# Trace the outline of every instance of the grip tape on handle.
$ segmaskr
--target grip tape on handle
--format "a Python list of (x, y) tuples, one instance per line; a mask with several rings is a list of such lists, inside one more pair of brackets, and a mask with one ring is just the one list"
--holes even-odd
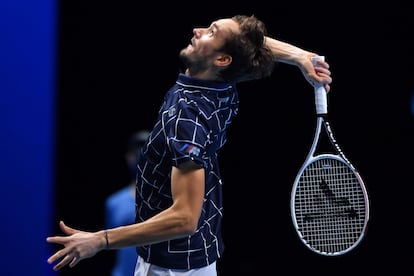
[[(325, 89), (323, 84), (317, 83), (314, 84), (315, 101), (316, 113), (319, 114), (327, 114), (327, 93)], [(324, 60), (324, 56), (316, 56), (311, 58), (314, 65), (314, 66), (318, 66), (317, 64), (317, 60)]]

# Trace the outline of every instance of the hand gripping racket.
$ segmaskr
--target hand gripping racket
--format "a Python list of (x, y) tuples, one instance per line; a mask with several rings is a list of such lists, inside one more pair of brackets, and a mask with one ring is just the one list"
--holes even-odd
[[(362, 240), (366, 232), (369, 215), (369, 204), (368, 197), (364, 183), (356, 169), (346, 157), (336, 141), (327, 117), (327, 93), (323, 85), (317, 83), (314, 87), (317, 119), (313, 143), (304, 163), (297, 175), (291, 193), (291, 215), (295, 229), (300, 239), (310, 250), (321, 255), (332, 256), (345, 254), (355, 248)], [(319, 147), (322, 128), (324, 129), (331, 146), (327, 152), (316, 154), (315, 150)], [(319, 56), (312, 60), (317, 67), (316, 60), (325, 57)]]

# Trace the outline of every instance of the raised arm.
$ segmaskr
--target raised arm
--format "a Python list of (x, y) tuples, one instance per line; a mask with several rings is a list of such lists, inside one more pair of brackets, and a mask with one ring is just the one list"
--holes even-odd
[(298, 66), (305, 78), (312, 86), (315, 82), (324, 84), (326, 90), (329, 91), (330, 89), (330, 84), (332, 81), (330, 69), (330, 65), (325, 61), (320, 61), (318, 67), (314, 67), (314, 66), (310, 58), (319, 54), (307, 51), (303, 49), (293, 45), (270, 37), (266, 37), (265, 42), (266, 46), (271, 50), (274, 56), (275, 61), (288, 64)]

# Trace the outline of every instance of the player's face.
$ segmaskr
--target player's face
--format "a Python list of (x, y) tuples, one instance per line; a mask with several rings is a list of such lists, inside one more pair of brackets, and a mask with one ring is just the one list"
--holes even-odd
[(225, 42), (227, 37), (233, 33), (239, 33), (239, 27), (238, 23), (231, 19), (221, 19), (214, 22), (207, 28), (194, 28), (193, 33), (194, 34), (189, 45), (185, 48), (181, 50), (180, 55), (181, 58), (188, 68), (193, 72), (198, 72), (206, 70), (212, 66), (215, 60), (223, 54), (220, 51)]

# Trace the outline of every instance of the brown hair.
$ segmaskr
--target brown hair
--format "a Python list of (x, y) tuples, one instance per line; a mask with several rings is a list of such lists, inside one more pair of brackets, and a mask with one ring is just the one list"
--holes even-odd
[(262, 78), (268, 76), (272, 73), (275, 63), (271, 50), (265, 46), (264, 40), (267, 33), (264, 23), (254, 16), (237, 15), (230, 18), (239, 24), (240, 28), (240, 33), (234, 33), (227, 38), (223, 46), (220, 50), (232, 56), (232, 63), (220, 72), (220, 76), (224, 81), (233, 82), (239, 82)]

